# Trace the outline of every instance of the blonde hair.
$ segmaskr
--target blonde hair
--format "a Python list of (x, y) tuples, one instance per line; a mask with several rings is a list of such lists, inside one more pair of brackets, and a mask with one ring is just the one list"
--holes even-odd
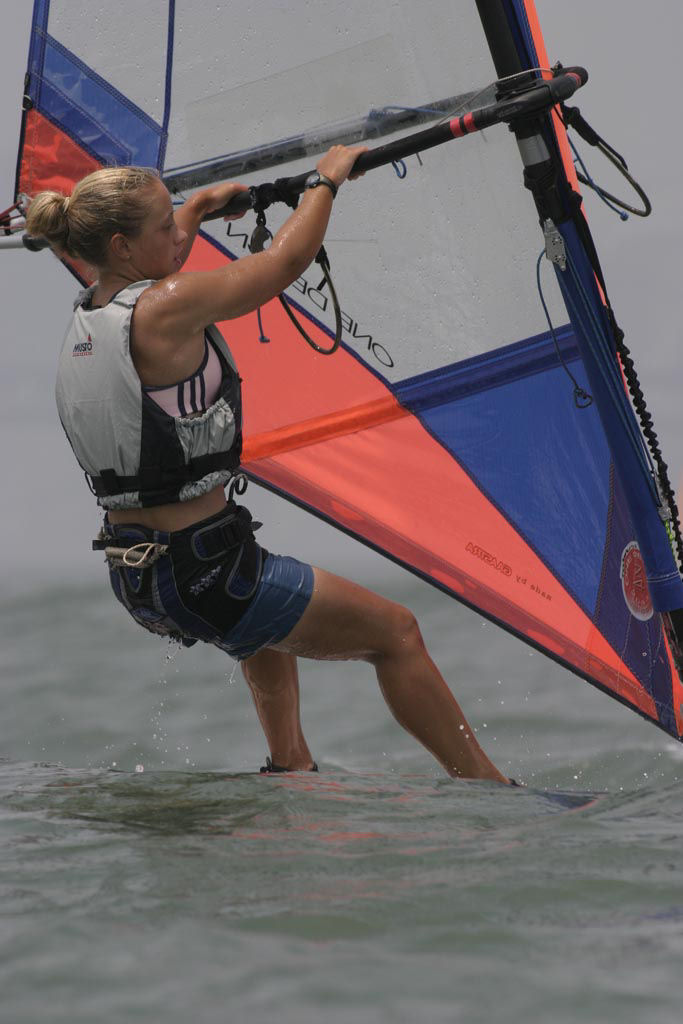
[(144, 192), (160, 178), (154, 169), (138, 167), (106, 167), (91, 173), (78, 182), (70, 197), (55, 191), (42, 191), (31, 200), (26, 219), (26, 230), (30, 234), (45, 238), (53, 249), (68, 256), (80, 258), (97, 267), (106, 266), (109, 241), (117, 232), (132, 238), (139, 233), (149, 210), (149, 202)]

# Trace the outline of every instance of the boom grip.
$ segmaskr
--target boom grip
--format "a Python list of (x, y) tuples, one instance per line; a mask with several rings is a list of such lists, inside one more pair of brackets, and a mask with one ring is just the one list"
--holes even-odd
[(202, 218), (202, 222), (210, 221), (224, 217), (228, 215), (245, 212), (253, 207), (252, 199), (249, 192), (242, 192), (237, 195), (228, 203), (225, 206), (206, 215)]

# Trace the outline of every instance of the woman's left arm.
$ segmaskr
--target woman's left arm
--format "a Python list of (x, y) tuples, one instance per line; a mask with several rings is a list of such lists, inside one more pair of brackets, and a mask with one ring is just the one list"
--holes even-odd
[[(204, 217), (209, 213), (226, 205), (235, 195), (248, 190), (248, 186), (232, 182), (212, 186), (194, 194), (180, 207), (173, 213), (177, 226), (188, 234), (181, 254), (182, 264), (188, 258), (195, 238)], [(246, 211), (228, 216), (225, 220), (241, 219)]]

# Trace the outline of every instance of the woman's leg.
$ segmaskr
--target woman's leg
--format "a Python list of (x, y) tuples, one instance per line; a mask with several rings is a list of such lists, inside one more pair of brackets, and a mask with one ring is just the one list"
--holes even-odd
[(459, 706), (426, 650), (415, 618), (408, 610), (353, 583), (316, 568), (313, 596), (301, 619), (287, 637), (275, 647), (278, 651), (320, 660), (364, 660), (374, 665), (381, 690), (396, 720), (431, 752), (452, 777), (491, 779), (507, 783), (508, 779), (498, 771), (479, 745)]
[(290, 770), (310, 770), (313, 766), (313, 760), (301, 728), (299, 709), (299, 685), (296, 656), (271, 649), (263, 649), (241, 663), (242, 670), (250, 689), (257, 713), (265, 734), (273, 763)]

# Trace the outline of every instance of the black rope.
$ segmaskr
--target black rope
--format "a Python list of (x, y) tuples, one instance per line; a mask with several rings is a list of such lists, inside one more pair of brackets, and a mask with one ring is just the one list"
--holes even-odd
[(280, 301), (289, 318), (307, 343), (317, 352), (324, 355), (332, 355), (340, 346), (343, 325), (340, 306), (330, 273), (330, 266), (326, 251), (322, 245), (315, 259), (323, 272), (323, 279), (318, 286), (317, 291), (321, 290), (323, 286), (327, 284), (335, 315), (335, 337), (331, 347), (324, 348), (316, 343), (308, 334), (301, 323), (293, 312), (291, 306), (282, 293), (279, 297)]
[(260, 305), (257, 309), (257, 319), (259, 330), (259, 342), (266, 344), (270, 343), (270, 338), (266, 336), (264, 332), (261, 314), (261, 309)]
[[(272, 234), (266, 226), (265, 210), (274, 202), (283, 202), (294, 209), (298, 206), (299, 196), (288, 188), (288, 179), (282, 178), (273, 183), (268, 183), (250, 188), (252, 204), (257, 216), (257, 222), (249, 243), (250, 252), (255, 253), (262, 251), (268, 241), (272, 240)], [(293, 311), (283, 293), (277, 296), (288, 317), (305, 341), (319, 354), (330, 355), (337, 350), (341, 342), (343, 324), (340, 306), (330, 273), (330, 264), (325, 247), (321, 246), (315, 258), (323, 273), (323, 279), (318, 287), (318, 292), (327, 284), (335, 315), (335, 335), (332, 345), (326, 348), (319, 345), (311, 338)], [(270, 339), (265, 335), (261, 315), (261, 308), (257, 307), (257, 315), (260, 343), (269, 343)]]
[(646, 193), (630, 173), (625, 159), (591, 127), (583, 117), (578, 107), (570, 107), (563, 103), (561, 107), (563, 123), (566, 129), (571, 126), (588, 144), (599, 149), (629, 183), (644, 204), (642, 209), (633, 206), (607, 191), (601, 186), (597, 185), (587, 173), (577, 172), (577, 177), (580, 182), (595, 191), (602, 199), (610, 201), (620, 208), (637, 216), (645, 217), (649, 216), (652, 210), (651, 203)]
[(235, 494), (241, 497), (246, 492), (248, 485), (248, 479), (243, 472), (239, 472), (231, 478), (229, 486), (228, 500), (233, 502)]
[(664, 461), (651, 415), (648, 411), (634, 362), (624, 340), (624, 334), (613, 319), (617, 349), (632, 400), (640, 421), (642, 432), (647, 442), (650, 453), (656, 467), (660, 493), (669, 510), (673, 535), (671, 538), (678, 564), (679, 571), (683, 571), (683, 540), (681, 534), (681, 522), (674, 491), (669, 481), (668, 466)]
[[(678, 563), (679, 572), (683, 570), (683, 543), (679, 513), (673, 489), (669, 480), (668, 467), (663, 458), (653, 420), (648, 410), (633, 360), (624, 340), (624, 333), (618, 325), (609, 298), (604, 276), (588, 225), (582, 212), (580, 195), (571, 191), (571, 203), (573, 210), (573, 219), (603, 293), (606, 313), (608, 318), (615, 347), (629, 392), (640, 423), (641, 431), (646, 443), (646, 449), (654, 465), (653, 477), (660, 498), (668, 507), (670, 518), (670, 530), (669, 537), (675, 559)], [(591, 142), (591, 132), (598, 139), (597, 135), (582, 118), (582, 137)], [(613, 150), (616, 159), (625, 167), (624, 159)]]

